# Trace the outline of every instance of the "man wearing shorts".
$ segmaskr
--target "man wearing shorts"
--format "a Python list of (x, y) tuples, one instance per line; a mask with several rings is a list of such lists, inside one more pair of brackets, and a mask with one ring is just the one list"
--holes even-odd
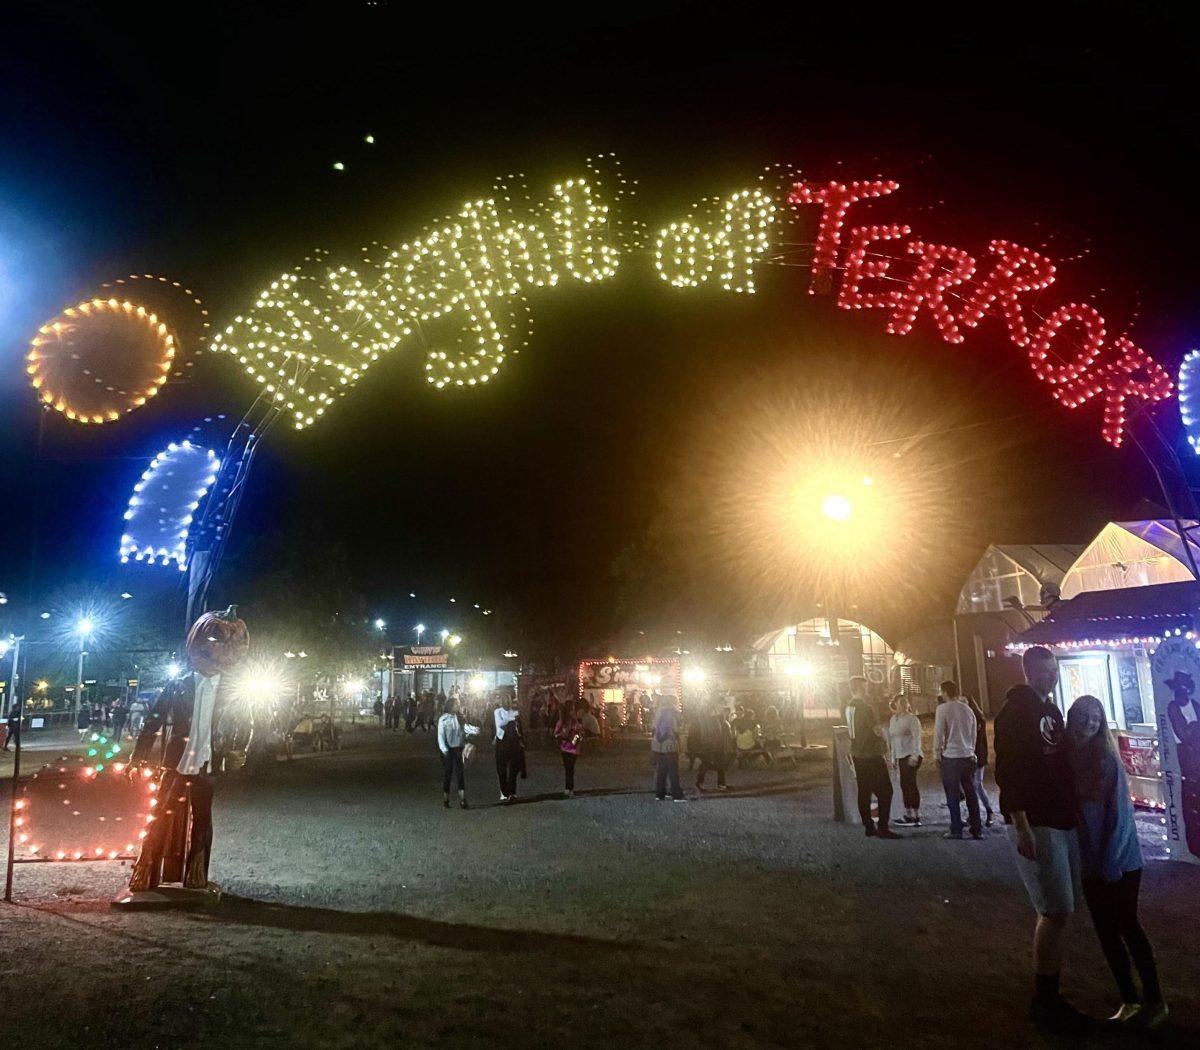
[(1023, 653), (1024, 684), (1011, 688), (995, 721), (996, 780), (1000, 788), (1000, 808), (1005, 819), (1018, 870), (1037, 915), (1034, 942), (1035, 992), (1030, 1012), (1035, 1022), (1059, 1031), (1076, 1031), (1086, 1026), (1089, 1020), (1062, 997), (1059, 985), (1068, 920), (1081, 898), (1079, 856), (1075, 810), (1063, 719), (1058, 707), (1048, 700), (1058, 681), (1057, 658), (1045, 647), (1032, 647)]

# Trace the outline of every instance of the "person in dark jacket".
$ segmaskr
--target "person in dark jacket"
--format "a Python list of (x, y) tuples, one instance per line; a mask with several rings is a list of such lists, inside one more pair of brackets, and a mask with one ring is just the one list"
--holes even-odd
[(651, 751), (656, 774), (655, 785), (655, 800), (664, 801), (669, 787), (674, 802), (688, 802), (679, 780), (679, 716), (673, 696), (660, 696), (657, 701), (651, 731)]
[(727, 709), (723, 703), (714, 701), (696, 722), (688, 737), (689, 754), (699, 756), (700, 765), (696, 777), (695, 785), (698, 791), (705, 791), (704, 784), (709, 769), (715, 770), (717, 777), (717, 791), (727, 791), (726, 775), (729, 756), (734, 752), (733, 732), (727, 717)]
[[(890, 839), (900, 838), (889, 827), (893, 790), (885, 756), (888, 752), (885, 724), (868, 696), (867, 680), (859, 675), (850, 679), (851, 701), (847, 709), (851, 739), (850, 754), (855, 770), (859, 814), (867, 837)], [(878, 824), (872, 817), (872, 795), (877, 801)]]
[(11, 743), (19, 746), (19, 739), (22, 717), (21, 704), (20, 700), (14, 700), (7, 718), (7, 730), (3, 747), (4, 752), (8, 750)]
[(1088, 1019), (1071, 1005), (1060, 993), (1060, 977), (1069, 918), (1081, 902), (1079, 841), (1076, 830), (1077, 819), (1066, 745), (1064, 720), (1058, 708), (1049, 700), (1058, 682), (1057, 658), (1047, 649), (1036, 645), (1026, 650), (1022, 657), (1026, 683), (1011, 688), (995, 720), (994, 740), (1001, 812), (1006, 819), (1016, 867), (1037, 915), (1033, 947), (1035, 978), (1031, 1014), (1036, 1023), (1060, 1032), (1077, 1032), (1088, 1026)]
[[(1137, 915), (1143, 861), (1127, 780), (1108, 726), (1107, 715), (1098, 697), (1083, 695), (1072, 704), (1067, 716), (1067, 732), (1078, 819), (1083, 892), (1102, 948), (1122, 998), (1122, 1008), (1110, 1020), (1139, 1027), (1155, 1028), (1164, 1024), (1169, 1013), (1161, 991), (1153, 949)], [(1140, 998), (1133, 978), (1131, 956), (1143, 986)]]
[(976, 718), (976, 733), (975, 750), (976, 768), (974, 774), (974, 781), (976, 793), (979, 802), (984, 808), (986, 813), (985, 826), (991, 828), (994, 823), (994, 808), (984, 783), (985, 773), (989, 760), (989, 751), (986, 718), (980, 705), (974, 698), (964, 695), (964, 699), (971, 708)]

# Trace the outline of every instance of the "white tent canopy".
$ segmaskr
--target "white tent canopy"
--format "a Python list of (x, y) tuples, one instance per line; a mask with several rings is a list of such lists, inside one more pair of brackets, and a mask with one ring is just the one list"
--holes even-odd
[(1080, 555), (1062, 579), (1062, 598), (1068, 599), (1084, 592), (1113, 590), (1187, 581), (1193, 579), (1185, 548), (1186, 543), (1200, 564), (1200, 548), (1190, 533), (1198, 526), (1194, 520), (1181, 523), (1190, 535), (1184, 540), (1173, 520), (1156, 519), (1130, 522), (1109, 522)]
[(1084, 549), (1080, 546), (1046, 544), (1028, 545), (990, 545), (968, 577), (960, 593), (956, 610), (958, 614), (1005, 611), (1005, 598), (1016, 597), (1024, 607), (1035, 607), (1041, 604), (1040, 591), (1044, 584), (1061, 584), (1065, 574)]

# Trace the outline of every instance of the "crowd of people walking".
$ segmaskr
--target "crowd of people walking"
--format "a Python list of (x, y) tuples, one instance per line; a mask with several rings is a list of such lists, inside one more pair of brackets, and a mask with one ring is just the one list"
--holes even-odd
[[(1151, 945), (1138, 919), (1138, 899), (1143, 861), (1125, 774), (1101, 702), (1091, 695), (1075, 699), (1065, 719), (1051, 698), (1058, 681), (1057, 662), (1050, 651), (1034, 647), (1024, 652), (1025, 683), (1010, 690), (995, 721), (995, 741), (989, 746), (986, 717), (978, 704), (950, 680), (942, 682), (932, 726), (932, 747), (948, 815), (947, 840), (981, 839), (1002, 814), (1015, 866), (1035, 912), (1033, 1018), (1053, 1031), (1078, 1030), (1092, 1024), (1062, 996), (1059, 985), (1066, 934), (1071, 914), (1085, 905), (1123, 1002), (1113, 1023), (1155, 1028), (1168, 1017)], [(560, 758), (564, 799), (575, 797), (577, 769), (586, 749), (603, 734), (596, 714), (584, 699), (556, 703), (553, 722), (529, 728), (510, 692), (467, 715), (458, 695), (411, 698), (394, 713), (380, 712), (389, 729), (425, 730), (432, 714), (442, 766), (443, 805), (449, 809), (455, 787), (460, 807), (467, 810), (466, 771), (473, 749), (491, 739), (501, 804), (517, 800), (519, 781), (527, 776), (527, 733), (545, 733)], [(849, 763), (854, 775), (858, 815), (867, 837), (877, 840), (901, 839), (895, 829), (921, 829), (924, 820), (918, 774), (926, 762), (922, 723), (904, 694), (885, 703), (872, 699), (866, 678), (851, 678), (846, 716)], [(690, 801), (681, 783), (680, 757), (686, 755), (698, 794), (708, 790), (708, 774), (715, 774), (715, 791), (726, 792), (732, 767), (774, 762), (785, 735), (776, 710), (769, 708), (761, 724), (752, 710), (717, 697), (696, 706), (685, 722), (674, 696), (653, 696), (648, 722), (655, 800)], [(999, 803), (994, 805), (984, 777), (994, 754)], [(894, 779), (898, 786), (901, 814), (893, 819)]]

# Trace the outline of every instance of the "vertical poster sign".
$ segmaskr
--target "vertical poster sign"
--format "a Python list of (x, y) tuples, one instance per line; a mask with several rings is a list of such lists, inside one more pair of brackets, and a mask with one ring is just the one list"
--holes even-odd
[(1159, 736), (1166, 839), (1172, 858), (1200, 864), (1200, 654), (1194, 642), (1182, 636), (1165, 639), (1152, 657), (1153, 688), (1156, 720)]

